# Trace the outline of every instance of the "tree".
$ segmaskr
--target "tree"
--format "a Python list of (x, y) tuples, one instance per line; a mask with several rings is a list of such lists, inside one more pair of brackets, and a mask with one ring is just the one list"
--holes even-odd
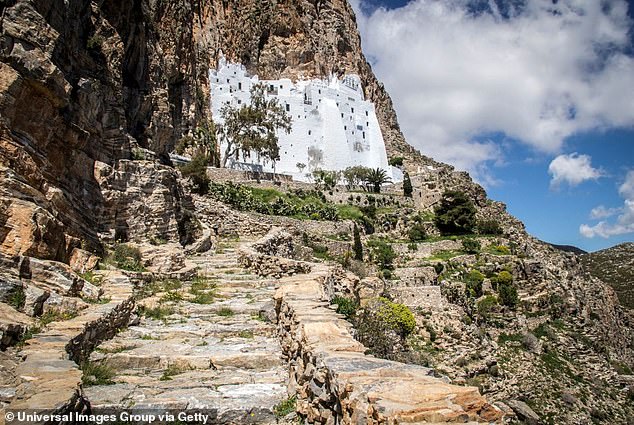
[(251, 87), (251, 103), (242, 105), (239, 109), (230, 105), (226, 105), (220, 110), (224, 123), (221, 128), (220, 135), (227, 145), (224, 154), (222, 165), (226, 166), (228, 159), (237, 159), (240, 152), (245, 157), (249, 157), (253, 153), (257, 154), (258, 159), (263, 158), (274, 162), (280, 159), (277, 131), (282, 129), (288, 134), (291, 130), (291, 118), (275, 98), (267, 99), (264, 85), (257, 84)]
[(393, 262), (396, 258), (396, 254), (391, 245), (381, 240), (373, 240), (368, 243), (368, 245), (371, 249), (371, 258), (382, 270), (385, 269), (391, 270), (393, 267)]
[(370, 170), (365, 178), (366, 182), (373, 187), (373, 193), (380, 193), (381, 187), (383, 184), (391, 182), (391, 179), (387, 175), (386, 170), (379, 168)]
[(352, 166), (346, 168), (343, 172), (343, 177), (349, 190), (358, 185), (362, 182), (366, 181), (366, 178), (371, 169), (367, 167), (363, 166)]
[(296, 167), (297, 167), (301, 175), (306, 166), (306, 164), (299, 162), (297, 164), (296, 162)]
[(413, 189), (412, 185), (411, 180), (408, 173), (406, 172), (404, 173), (403, 188), (404, 195), (405, 197), (409, 197), (411, 198), (413, 193)]
[(360, 237), (360, 232), (355, 222), (353, 229), (353, 248), (355, 261), (356, 260), (362, 261), (363, 259), (363, 246)]
[(330, 171), (318, 169), (312, 172), (315, 183), (319, 186), (323, 186), (326, 190), (334, 188), (337, 184), (341, 176), (341, 172), (337, 171)]
[(456, 234), (467, 234), (472, 232), (476, 224), (476, 210), (472, 202), (466, 196), (463, 192), (457, 191), (445, 191), (439, 205), (435, 211), (435, 223), (440, 232), (445, 235)]

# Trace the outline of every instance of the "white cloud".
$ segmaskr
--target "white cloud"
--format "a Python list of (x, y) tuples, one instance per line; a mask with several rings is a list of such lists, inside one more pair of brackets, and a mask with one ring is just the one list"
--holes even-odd
[(587, 180), (595, 180), (603, 175), (602, 171), (591, 166), (591, 157), (587, 155), (580, 155), (576, 152), (568, 155), (560, 155), (553, 159), (549, 166), (548, 171), (551, 176), (551, 187), (558, 187), (564, 183), (566, 183), (571, 186), (575, 186)]
[[(624, 199), (624, 206), (618, 209), (620, 214), (613, 223), (602, 221), (593, 226), (582, 224), (579, 230), (582, 236), (589, 238), (597, 236), (605, 238), (613, 236), (634, 233), (634, 170), (630, 170), (627, 174), (624, 182), (619, 189), (619, 193)], [(597, 208), (591, 210), (594, 212)]]
[(363, 0), (352, 0), (363, 38), (364, 50), (373, 63), (373, 69), (392, 97), (407, 141), (426, 154), (464, 169), (475, 170), (488, 160), (499, 160), (502, 153), (494, 146), (477, 138), (488, 132), (502, 132), (544, 152), (557, 154), (567, 136), (589, 129), (634, 125), (634, 58), (624, 53), (629, 42), (628, 31), (632, 24), (627, 15), (627, 1), (615, 0), (608, 3), (591, 0), (561, 0), (556, 3), (540, 0), (526, 0), (524, 8), (516, 10), (509, 19), (501, 17), (495, 6), (490, 13), (473, 14), (468, 12), (469, 0), (414, 0), (402, 8), (390, 10), (378, 9), (370, 14), (363, 14)]
[(611, 217), (623, 211), (623, 208), (607, 208), (603, 205), (599, 205), (591, 210), (590, 215), (590, 219), (596, 220)]

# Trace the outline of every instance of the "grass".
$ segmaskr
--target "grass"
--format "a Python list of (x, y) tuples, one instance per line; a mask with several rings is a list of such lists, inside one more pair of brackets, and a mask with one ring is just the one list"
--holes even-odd
[(208, 278), (197, 276), (192, 282), (190, 290), (190, 294), (194, 295), (194, 298), (188, 301), (197, 304), (204, 304), (204, 305), (213, 303), (216, 297), (215, 289), (216, 287), (215, 283), (211, 283)]
[(238, 337), (248, 339), (253, 339), (254, 337), (253, 331), (249, 330), (243, 330), (238, 333)]
[(498, 344), (503, 344), (507, 342), (519, 342), (521, 343), (523, 339), (523, 335), (520, 333), (511, 334), (501, 333), (498, 338)]
[(207, 305), (213, 303), (215, 299), (215, 294), (210, 292), (199, 292), (194, 295), (194, 298), (190, 299), (189, 301), (196, 304)]
[(161, 381), (165, 381), (172, 380), (172, 377), (181, 374), (190, 369), (187, 368), (183, 368), (176, 365), (169, 365), (167, 369), (163, 372), (162, 376), (158, 379)]
[(165, 320), (165, 318), (175, 313), (175, 309), (172, 307), (159, 305), (151, 308), (142, 308), (142, 314), (147, 317), (157, 320)]
[(183, 300), (183, 296), (180, 292), (174, 291), (169, 291), (161, 297), (159, 302), (179, 302)]
[(17, 310), (21, 309), (24, 305), (26, 301), (26, 297), (23, 286), (17, 286), (12, 290), (7, 303)]
[(148, 334), (145, 334), (140, 337), (141, 340), (160, 340), (160, 338), (156, 337), (153, 336)]
[(276, 417), (279, 418), (285, 417), (291, 413), (295, 412), (296, 408), (296, 396), (294, 395), (282, 401), (275, 406), (274, 407), (274, 412)]
[(82, 299), (86, 302), (92, 304), (107, 304), (111, 301), (111, 297), (105, 297), (101, 298), (97, 297), (83, 297)]
[(218, 310), (217, 310), (216, 314), (220, 316), (226, 317), (230, 317), (234, 315), (235, 314), (233, 310), (231, 308), (227, 307), (223, 307)]
[(426, 258), (426, 260), (435, 261), (446, 261), (452, 258), (464, 254), (460, 251), (450, 250), (442, 250), (435, 253), (431, 256)]
[(40, 324), (43, 326), (53, 322), (69, 320), (75, 317), (77, 317), (78, 313), (74, 311), (49, 310), (40, 316)]
[(94, 350), (100, 353), (107, 354), (115, 354), (131, 350), (137, 347), (134, 345), (125, 345), (121, 346), (112, 348), (104, 348), (98, 347)]
[(348, 219), (349, 220), (358, 221), (362, 219), (364, 215), (360, 208), (356, 206), (352, 205), (345, 204), (343, 205), (338, 205), (336, 206), (339, 218), (344, 220)]
[(175, 291), (182, 288), (182, 282), (176, 279), (163, 279), (161, 280), (155, 280), (145, 285), (139, 289), (138, 294), (141, 298), (149, 297), (158, 293), (165, 292)]
[(93, 271), (87, 271), (84, 273), (80, 273), (79, 276), (90, 283), (94, 285), (99, 286), (103, 283), (103, 275), (98, 274)]
[(80, 365), (83, 373), (82, 378), (82, 383), (84, 386), (107, 385), (111, 385), (115, 383), (112, 379), (115, 375), (114, 370), (107, 365), (94, 363), (88, 361)]
[(20, 339), (16, 345), (18, 348), (22, 348), (25, 344), (27, 340), (28, 340), (34, 337), (33, 336), (41, 331), (41, 328), (37, 326), (33, 326), (35, 327), (28, 328), (24, 334), (20, 337)]

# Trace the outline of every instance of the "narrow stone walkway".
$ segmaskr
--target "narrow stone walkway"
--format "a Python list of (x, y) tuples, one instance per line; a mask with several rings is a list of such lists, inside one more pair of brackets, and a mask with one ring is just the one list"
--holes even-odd
[[(237, 265), (236, 243), (224, 243), (221, 253), (211, 253), (189, 259), (199, 265), (201, 278), (165, 295), (158, 294), (150, 299), (139, 301), (149, 309), (156, 305), (168, 309), (167, 314), (159, 319), (150, 318), (146, 313), (138, 326), (132, 326), (101, 346), (91, 356), (91, 362), (106, 365), (115, 371), (114, 384), (89, 386), (83, 390), (94, 412), (110, 408), (195, 410), (213, 414), (212, 424), (271, 424), (284, 422), (275, 415), (275, 406), (287, 399), (287, 368), (281, 357), (281, 349), (275, 330), (273, 297), (276, 281), (264, 279), (246, 272)], [(166, 301), (183, 296), (182, 300)]]

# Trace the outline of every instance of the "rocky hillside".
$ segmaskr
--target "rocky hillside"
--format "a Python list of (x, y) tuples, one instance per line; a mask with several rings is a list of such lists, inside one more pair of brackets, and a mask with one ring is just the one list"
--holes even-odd
[(627, 308), (634, 309), (634, 243), (623, 243), (607, 249), (591, 253), (581, 256), (582, 263), (585, 270), (593, 276), (607, 283), (615, 289), (620, 303)]

